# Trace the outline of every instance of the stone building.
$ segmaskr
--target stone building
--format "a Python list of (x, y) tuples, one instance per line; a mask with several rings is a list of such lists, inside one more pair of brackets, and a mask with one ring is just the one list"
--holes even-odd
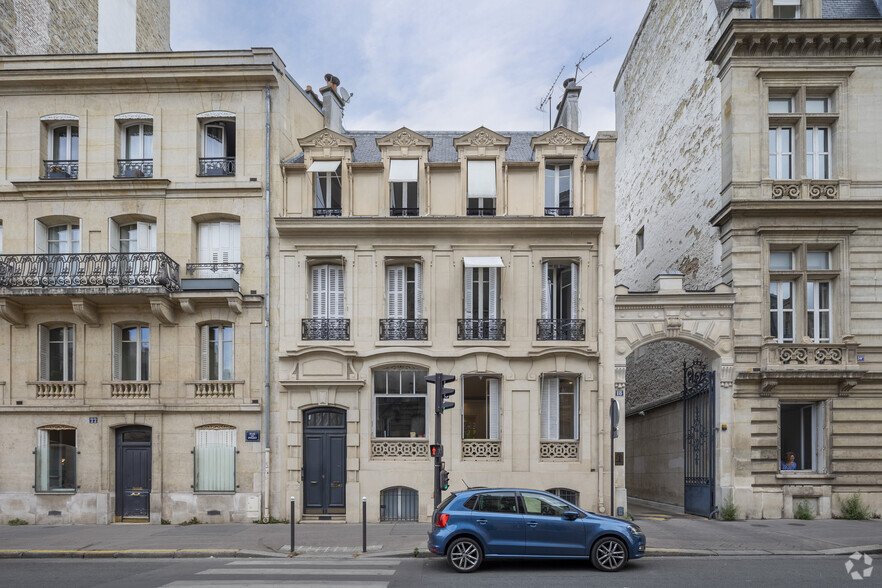
[(17, 517), (35, 523), (105, 523), (121, 520), (229, 522), (254, 519), (269, 514), (271, 395), (267, 285), (271, 208), (282, 195), (282, 172), (277, 162), (300, 150), (295, 138), (315, 132), (324, 124), (319, 103), (286, 75), (284, 63), (270, 48), (239, 51), (1, 57), (0, 62), (0, 248), (0, 446), (0, 524)]
[(284, 208), (275, 222), (279, 234), (278, 327), (279, 430), (284, 460), (280, 495), (300, 497), (297, 518), (359, 521), (361, 498), (367, 497), (368, 521), (427, 520), (433, 508), (432, 463), (428, 450), (433, 437), (434, 393), (424, 377), (438, 372), (454, 375), (455, 407), (442, 413), (443, 457), (453, 490), (470, 486), (521, 486), (548, 489), (599, 512), (610, 512), (610, 453), (607, 414), (613, 391), (612, 352), (614, 324), (606, 308), (613, 296), (615, 134), (601, 132), (593, 140), (558, 121), (573, 121), (580, 87), (567, 85), (556, 125), (549, 132), (499, 132), (482, 127), (467, 132), (398, 130), (380, 132), (346, 131), (339, 123), (343, 102), (333, 79), (322, 91), (327, 123), (323, 130), (298, 138), (303, 151), (284, 163)]
[(0, 55), (20, 55), (131, 52), (170, 51), (170, 0), (0, 0)]
[[(628, 496), (688, 506), (693, 462), (707, 463), (699, 481), (711, 491), (704, 515), (731, 498), (743, 517), (788, 518), (802, 502), (823, 518), (838, 513), (840, 498), (856, 493), (875, 510), (882, 511), (882, 361), (877, 277), (881, 250), (879, 135), (882, 130), (881, 6), (873, 0), (757, 0), (753, 3), (706, 0), (686, 10), (679, 2), (651, 2), (617, 80), (617, 218), (621, 230), (617, 295), (617, 384), (627, 390)], [(682, 405), (683, 359), (704, 359), (711, 389), (710, 412), (698, 416)], [(692, 453), (692, 441), (701, 435), (712, 443), (707, 454)], [(783, 468), (787, 452), (795, 453), (794, 469)]]

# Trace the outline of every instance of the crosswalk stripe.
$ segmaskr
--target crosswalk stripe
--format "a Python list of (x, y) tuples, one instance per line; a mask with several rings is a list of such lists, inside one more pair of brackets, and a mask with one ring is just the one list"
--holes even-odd
[(277, 559), (234, 560), (226, 564), (228, 566), (253, 566), (257, 567), (266, 566), (307, 566), (332, 565), (335, 567), (345, 567), (398, 566), (402, 560), (398, 559), (369, 560), (359, 559), (317, 558), (303, 559), (298, 558), (286, 559)]
[[(200, 588), (223, 587), (248, 588), (263, 588), (267, 586), (280, 586), (279, 580), (254, 580), (246, 582), (236, 581), (210, 580), (212, 581), (175, 581), (165, 585), (161, 588)], [(373, 588), (387, 588), (389, 583), (385, 582), (343, 581), (338, 580), (330, 581), (311, 580), (299, 581), (286, 581), (283, 585), (299, 588), (326, 588), (330, 586), (336, 587)]]
[(367, 568), (361, 569), (306, 569), (302, 568), (298, 569), (282, 568), (282, 567), (270, 569), (260, 568), (238, 569), (231, 569), (225, 567), (204, 570), (196, 573), (199, 575), (240, 575), (244, 574), (259, 575), (323, 575), (336, 576), (341, 575), (352, 576), (356, 575), (360, 576), (379, 575), (394, 575), (397, 570), (391, 569), (371, 569)]

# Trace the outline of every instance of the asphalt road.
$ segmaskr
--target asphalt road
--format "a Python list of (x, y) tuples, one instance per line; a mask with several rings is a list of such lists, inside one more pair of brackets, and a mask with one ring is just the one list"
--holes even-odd
[(7, 587), (98, 588), (123, 586), (127, 588), (208, 588), (262, 586), (332, 586), (368, 588), (498, 587), (502, 588), (600, 586), (646, 587), (673, 586), (711, 586), (715, 587), (772, 586), (776, 588), (824, 586), (882, 586), (882, 558), (876, 557), (874, 574), (857, 584), (845, 569), (846, 556), (792, 556), (787, 558), (766, 556), (739, 557), (654, 557), (632, 562), (624, 571), (614, 574), (597, 572), (589, 563), (566, 561), (512, 562), (489, 562), (474, 574), (456, 574), (439, 558), (402, 559), (372, 558), (323, 560), (315, 558), (271, 559), (106, 559), (86, 560), (60, 559), (0, 560), (0, 585)]

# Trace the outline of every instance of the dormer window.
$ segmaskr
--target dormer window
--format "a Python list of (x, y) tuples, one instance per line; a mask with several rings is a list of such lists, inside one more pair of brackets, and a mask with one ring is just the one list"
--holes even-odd
[(773, 18), (778, 19), (796, 19), (800, 18), (800, 0), (773, 0)]
[[(199, 176), (234, 176), (236, 172), (235, 160), (236, 156), (236, 126), (233, 113), (219, 112), (201, 114), (202, 124), (201, 146), (202, 152), (199, 161)], [(219, 116), (229, 117), (225, 119), (209, 118)]]
[(314, 216), (342, 216), (342, 186), (340, 173), (341, 161), (334, 160), (332, 161), (314, 161), (306, 172), (314, 174), (315, 199), (314, 204)]
[(390, 195), (390, 216), (419, 216), (418, 192), (418, 159), (394, 159), (390, 161), (389, 173)]
[(51, 127), (49, 131), (48, 152), (48, 158), (45, 162), (45, 177), (51, 179), (67, 179), (78, 178), (78, 155), (79, 131), (77, 123), (68, 123)]
[(547, 163), (545, 167), (545, 216), (572, 216), (573, 212), (571, 193), (571, 165), (567, 163)]
[(467, 170), (468, 197), (467, 210), (467, 216), (496, 216), (496, 160), (469, 160)]

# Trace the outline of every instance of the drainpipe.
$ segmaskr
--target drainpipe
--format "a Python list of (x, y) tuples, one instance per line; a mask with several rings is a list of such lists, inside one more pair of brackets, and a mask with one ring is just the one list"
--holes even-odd
[(264, 348), (265, 362), (264, 405), (263, 404), (264, 420), (263, 429), (265, 446), (264, 450), (263, 501), (263, 521), (268, 523), (270, 514), (269, 506), (270, 490), (270, 459), (271, 455), (270, 434), (270, 289), (270, 160), (271, 100), (269, 86), (265, 86), (265, 233), (265, 270), (264, 285), (265, 289), (264, 300), (265, 334)]

